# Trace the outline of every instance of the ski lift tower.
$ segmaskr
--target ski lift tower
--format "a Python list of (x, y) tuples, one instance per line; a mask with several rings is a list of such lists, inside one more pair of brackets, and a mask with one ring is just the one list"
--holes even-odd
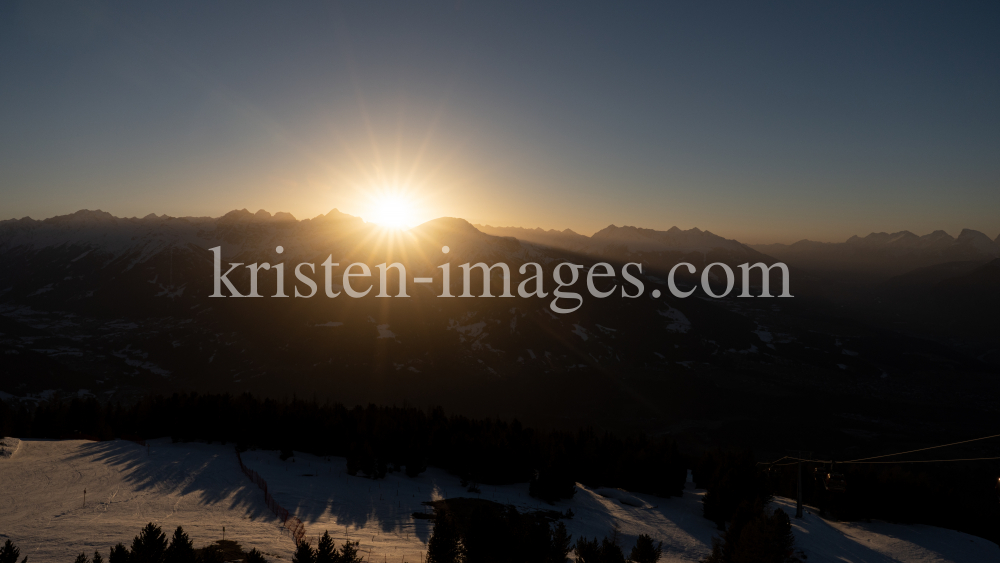
[(795, 450), (789, 450), (788, 455), (790, 457), (796, 458), (798, 460), (797, 467), (798, 471), (797, 488), (796, 518), (800, 519), (803, 517), (802, 502), (803, 493), (802, 472), (803, 459), (811, 459), (813, 454), (811, 451)]

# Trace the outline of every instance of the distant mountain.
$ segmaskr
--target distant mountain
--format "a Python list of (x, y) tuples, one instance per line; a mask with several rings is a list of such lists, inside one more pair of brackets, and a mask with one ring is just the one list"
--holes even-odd
[[(757, 250), (699, 229), (662, 231), (613, 225), (589, 238), (571, 231), (477, 228), (461, 218), (439, 218), (406, 231), (388, 231), (336, 210), (310, 219), (239, 209), (218, 217), (115, 217), (103, 211), (84, 211), (43, 220), (21, 219), (0, 222), (0, 397), (43, 397), (55, 391), (111, 397), (177, 389), (329, 397), (348, 403), (442, 405), (465, 414), (527, 416), (553, 424), (589, 424), (597, 428), (656, 427), (659, 431), (724, 432), (725, 425), (689, 421), (729, 421), (756, 436), (791, 443), (806, 426), (767, 423), (749, 432), (746, 421), (759, 416), (762, 405), (794, 400), (824, 426), (860, 401), (883, 401), (900, 393), (940, 403), (942, 394), (910, 385), (906, 375), (931, 370), (977, 377), (982, 363), (943, 345), (866, 326), (797, 294), (799, 274), (792, 275), (792, 299), (735, 298), (710, 299), (699, 293), (683, 300), (669, 294), (664, 272), (681, 260), (694, 264), (775, 261)], [(450, 264), (450, 293), (464, 293), (461, 263), (508, 264), (513, 292), (526, 277), (519, 268), (529, 261), (542, 265), (545, 297), (442, 298), (442, 264)], [(586, 270), (568, 291), (584, 294), (581, 309), (569, 314), (553, 314), (554, 268), (565, 261), (586, 266), (607, 261), (619, 275), (594, 281), (607, 298), (588, 295)], [(225, 263), (242, 263), (227, 277), (242, 294), (250, 293), (249, 265), (270, 264), (258, 274), (259, 299), (213, 298), (213, 255), (209, 249), (219, 246)], [(406, 267), (408, 298), (380, 298), (378, 264), (400, 262)], [(370, 266), (372, 277), (356, 279), (355, 290), (372, 289), (358, 300), (344, 295), (343, 272), (354, 261)], [(625, 262), (641, 262), (642, 297), (623, 297), (621, 269)], [(959, 386), (945, 398), (962, 403), (962, 421), (968, 421), (967, 404), (990, 396), (971, 384), (967, 393)], [(301, 271), (318, 286), (313, 298), (296, 298), (295, 291), (310, 291), (294, 274), (298, 263), (312, 264)], [(499, 268), (489, 278), (494, 297), (504, 290)], [(484, 280), (477, 271), (469, 287), (473, 296), (482, 295)], [(277, 297), (277, 264), (283, 264), (285, 298)], [(679, 276), (682, 289), (692, 288), (698, 276)], [(323, 264), (330, 257), (333, 277), (326, 285)], [(386, 284), (389, 295), (399, 291), (394, 273)]]
[[(286, 214), (240, 209), (217, 218), (156, 216), (117, 218), (106, 212), (85, 210), (44, 220), (23, 219), (0, 222), (0, 333), (0, 371), (22, 374), (5, 382), (4, 392), (72, 387), (92, 390), (176, 386), (281, 390), (326, 388), (331, 376), (343, 387), (370, 385), (369, 375), (390, 373), (410, 377), (508, 377), (594, 370), (652, 369), (686, 370), (682, 364), (726, 350), (747, 351), (760, 342), (754, 322), (706, 301), (665, 296), (654, 302), (648, 294), (663, 282), (646, 270), (640, 275), (647, 286), (643, 299), (622, 298), (619, 291), (603, 300), (588, 296), (584, 274), (573, 289), (584, 294), (584, 307), (570, 315), (552, 314), (553, 268), (562, 261), (590, 265), (599, 258), (482, 232), (461, 218), (440, 218), (406, 231), (388, 231), (337, 210), (303, 221)], [(441, 264), (451, 263), (450, 293), (458, 295), (464, 292), (460, 263), (505, 263), (511, 268), (513, 292), (524, 277), (519, 267), (528, 261), (543, 265), (546, 298), (441, 299)], [(250, 291), (250, 264), (284, 264), (284, 292), (308, 291), (292, 272), (299, 262), (315, 265), (303, 271), (318, 285), (314, 298), (213, 299), (213, 247), (220, 247), (224, 263), (243, 263), (227, 277), (244, 295)], [(608, 228), (599, 236), (601, 257), (619, 269), (623, 260), (648, 263), (658, 256), (629, 251), (627, 247), (645, 248), (653, 230)], [(343, 271), (353, 261), (369, 265), (373, 276), (358, 286), (375, 285), (366, 298), (326, 297), (323, 261), (334, 260), (329, 291), (340, 294)], [(378, 299), (377, 263), (403, 263), (409, 277), (406, 290), (415, 299)], [(267, 297), (278, 293), (274, 268), (259, 271), (258, 292)], [(499, 269), (490, 275), (492, 295), (504, 291)], [(476, 272), (470, 292), (481, 295), (483, 280)], [(599, 281), (598, 285), (623, 286), (622, 277)], [(416, 284), (415, 277), (432, 277), (434, 284)], [(392, 277), (390, 293), (398, 291)]]
[(633, 253), (642, 252), (680, 252), (684, 253), (722, 251), (744, 256), (757, 257), (759, 253), (737, 241), (729, 239), (695, 228), (685, 231), (675, 227), (665, 231), (627, 226), (620, 227), (611, 225), (589, 237), (574, 232), (568, 229), (562, 231), (508, 227), (495, 227), (487, 225), (475, 225), (482, 232), (493, 235), (513, 237), (530, 243), (597, 255), (614, 254), (622, 250)]
[(1000, 243), (994, 241), (979, 231), (965, 229), (956, 238), (941, 230), (920, 237), (909, 231), (893, 233), (872, 233), (864, 237), (853, 236), (844, 243), (825, 243), (803, 240), (790, 245), (780, 244), (750, 245), (755, 249), (784, 261), (790, 265), (813, 270), (864, 273), (886, 276), (898, 275), (912, 270), (950, 262), (969, 261), (986, 261), (1000, 256)]

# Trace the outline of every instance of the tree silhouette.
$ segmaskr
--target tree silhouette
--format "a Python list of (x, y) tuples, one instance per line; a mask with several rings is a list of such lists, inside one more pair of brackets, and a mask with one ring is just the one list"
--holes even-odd
[[(17, 559), (20, 554), (20, 550), (8, 538), (2, 548), (0, 548), (0, 563), (17, 563)], [(27, 560), (27, 555), (22, 562), (23, 563)]]
[(439, 511), (436, 515), (434, 528), (428, 543), (426, 563), (460, 563), (465, 561), (465, 551), (457, 528), (450, 515), (445, 511)]
[(170, 543), (165, 552), (165, 563), (194, 563), (196, 560), (196, 556), (192, 542), (181, 526), (177, 526)]
[(339, 556), (336, 551), (335, 544), (327, 530), (323, 535), (319, 540), (315, 552), (315, 559), (316, 563), (339, 563)]
[(341, 547), (341, 551), (338, 563), (360, 563), (364, 560), (359, 554), (358, 547), (360, 543), (356, 541), (354, 542), (346, 541)]
[(662, 542), (655, 544), (652, 538), (645, 534), (641, 534), (637, 539), (637, 541), (630, 554), (629, 559), (630, 563), (657, 563), (662, 555)]
[(298, 543), (292, 561), (294, 563), (316, 563), (316, 554), (308, 542), (303, 540)]
[(122, 543), (118, 543), (110, 550), (108, 563), (129, 563), (130, 558), (130, 554), (127, 548)]
[(563, 522), (558, 522), (553, 526), (549, 553), (546, 559), (546, 563), (565, 563), (567, 559), (568, 554), (571, 550), (570, 543), (571, 539)]
[(150, 522), (146, 525), (134, 539), (131, 548), (131, 555), (129, 559), (130, 563), (163, 563), (167, 547), (167, 539), (160, 527)]

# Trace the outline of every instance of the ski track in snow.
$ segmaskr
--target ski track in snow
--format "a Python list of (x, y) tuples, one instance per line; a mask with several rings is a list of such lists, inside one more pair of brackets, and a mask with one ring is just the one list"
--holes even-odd
[[(167, 439), (151, 440), (149, 450), (131, 442), (118, 440), (106, 442), (23, 440), (16, 447), (17, 455), (0, 459), (0, 541), (10, 537), (33, 562), (67, 561), (80, 552), (107, 551), (116, 542), (128, 543), (149, 520), (161, 525), (168, 536), (181, 524), (199, 547), (221, 538), (224, 525), (227, 537), (289, 562), (294, 548), (292, 540), (264, 503), (264, 493), (240, 472), (232, 445), (192, 443), (174, 445)], [(639, 534), (646, 533), (664, 542), (664, 561), (699, 561), (709, 553), (716, 526), (701, 516), (701, 492), (688, 485), (683, 497), (667, 499), (610, 489), (591, 490), (580, 485), (573, 499), (550, 505), (527, 496), (527, 484), (494, 487), (482, 484), (480, 495), (468, 494), (455, 477), (433, 468), (413, 480), (398, 472), (377, 481), (346, 475), (344, 458), (320, 458), (302, 453), (283, 463), (274, 451), (247, 451), (242, 460), (266, 480), (276, 500), (305, 523), (308, 539), (314, 546), (317, 536), (328, 530), (338, 544), (346, 539), (360, 542), (367, 561), (421, 561), (431, 530), (431, 521), (411, 518), (412, 512), (428, 512), (422, 501), (472, 495), (525, 509), (572, 510), (575, 518), (563, 521), (573, 536), (604, 537), (615, 522), (622, 528), (626, 555)], [(1000, 547), (984, 539), (935, 527), (881, 523), (845, 523), (826, 521), (808, 510), (802, 520), (792, 519), (797, 548), (807, 554), (809, 563), (844, 562), (873, 563), (901, 561), (918, 563), (1000, 561)], [(775, 505), (794, 515), (794, 501), (778, 498)], [(83, 505), (83, 488), (87, 488), (87, 504)]]

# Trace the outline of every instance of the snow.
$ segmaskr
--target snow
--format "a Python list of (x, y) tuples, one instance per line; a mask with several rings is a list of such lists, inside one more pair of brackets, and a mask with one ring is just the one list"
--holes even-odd
[[(290, 561), (294, 542), (266, 506), (262, 492), (240, 472), (232, 445), (190, 443), (173, 445), (168, 439), (151, 440), (149, 450), (126, 440), (110, 442), (17, 440), (8, 438), (0, 442), (0, 529), (33, 561), (68, 560), (81, 551), (107, 550), (116, 542), (128, 543), (144, 524), (152, 520), (169, 533), (181, 524), (199, 547), (220, 538), (225, 525), (227, 538)], [(306, 524), (306, 535), (314, 545), (316, 536), (328, 530), (338, 544), (347, 538), (360, 542), (367, 561), (421, 561), (431, 530), (431, 521), (411, 518), (412, 512), (428, 512), (422, 501), (470, 495), (455, 477), (433, 468), (413, 479), (397, 472), (377, 481), (347, 475), (344, 458), (327, 459), (301, 453), (284, 463), (273, 450), (244, 452), (243, 462), (263, 476), (276, 500)], [(563, 520), (572, 536), (604, 537), (615, 523), (621, 528), (626, 554), (642, 532), (664, 542), (664, 561), (699, 561), (709, 553), (716, 526), (701, 516), (702, 492), (689, 485), (682, 498), (667, 499), (609, 488), (590, 489), (579, 484), (575, 498), (550, 505), (527, 496), (527, 484), (494, 487), (482, 485), (479, 497), (525, 509), (573, 510), (574, 518)], [(912, 561), (920, 563), (1000, 560), (1000, 548), (987, 540), (940, 528), (882, 523), (840, 523), (824, 520), (808, 509), (802, 520), (792, 519), (797, 544), (811, 563)], [(779, 498), (774, 504), (793, 514), (794, 502)], [(83, 488), (87, 488), (87, 505), (83, 505)], [(16, 455), (3, 457), (13, 447)]]
[(680, 311), (672, 307), (668, 306), (666, 311), (661, 310), (657, 312), (662, 316), (666, 317), (672, 321), (672, 322), (667, 325), (667, 330), (673, 332), (687, 333), (691, 328), (691, 323), (687, 317)]

